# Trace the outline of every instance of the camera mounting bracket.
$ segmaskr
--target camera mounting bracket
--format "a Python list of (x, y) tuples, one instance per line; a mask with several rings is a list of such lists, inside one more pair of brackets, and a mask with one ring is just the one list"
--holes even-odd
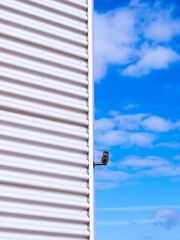
[(106, 166), (108, 164), (109, 158), (109, 152), (105, 151), (102, 153), (102, 155), (101, 162), (95, 163), (94, 161), (94, 167), (97, 166)]

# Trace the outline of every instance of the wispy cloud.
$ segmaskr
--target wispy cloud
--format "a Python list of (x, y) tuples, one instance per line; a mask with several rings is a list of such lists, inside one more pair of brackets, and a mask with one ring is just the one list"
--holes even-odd
[(176, 209), (180, 209), (180, 205), (176, 205), (172, 206), (143, 206), (127, 207), (111, 208), (97, 208), (96, 211), (121, 211), (125, 212), (123, 211), (132, 212), (147, 211), (149, 211), (154, 210), (171, 208)]
[(96, 222), (96, 226), (115, 226), (130, 225), (148, 224), (150, 224), (165, 223), (166, 221), (166, 219), (164, 218), (160, 218), (158, 219), (142, 219), (131, 221), (113, 221), (109, 222), (111, 221), (107, 222)]
[(115, 124), (113, 120), (111, 119), (106, 118), (102, 118), (95, 121), (95, 130), (104, 130), (113, 129), (115, 126)]
[(111, 181), (127, 180), (130, 176), (131, 175), (127, 173), (119, 170), (116, 170), (116, 171), (108, 169), (109, 170), (102, 170), (98, 172), (97, 179), (103, 180), (102, 179), (106, 181), (107, 180), (111, 179)]
[(174, 163), (174, 162), (167, 159), (156, 156), (149, 156), (145, 157), (137, 156), (127, 156), (127, 157), (123, 159), (118, 161), (111, 166), (109, 166), (104, 170), (97, 170), (96, 173), (96, 177), (97, 187), (102, 188), (107, 188), (118, 187), (122, 185), (129, 184), (131, 184), (145, 177), (147, 178), (154, 177), (158, 178), (161, 177), (168, 177), (172, 179), (172, 180), (175, 178), (180, 176), (180, 164), (178, 163)]
[(158, 116), (152, 116), (142, 121), (141, 124), (146, 130), (148, 130), (156, 132), (166, 132), (174, 128), (174, 124), (169, 120), (167, 120)]
[(122, 71), (122, 75), (129, 76), (141, 77), (141, 76), (149, 74), (152, 70), (165, 69), (169, 67), (169, 64), (173, 63), (179, 60), (180, 60), (180, 56), (173, 50), (169, 48), (161, 46), (151, 47), (149, 44), (147, 47), (146, 45), (146, 50), (141, 58), (133, 64), (129, 65), (126, 69)]
[(134, 20), (133, 12), (127, 8), (123, 8), (113, 11), (111, 11), (105, 14), (101, 14), (95, 13), (94, 17), (95, 25), (94, 23), (95, 33), (94, 32), (95, 40), (95, 77), (96, 81), (98, 81), (105, 76), (107, 69), (108, 64), (118, 64), (120, 65), (129, 63), (133, 53), (132, 52), (134, 48), (134, 44), (137, 40), (136, 41), (137, 36), (135, 35), (134, 28), (135, 18)]
[[(103, 118), (95, 121), (96, 130), (95, 133), (96, 147), (100, 149), (105, 147), (107, 148), (118, 146), (125, 149), (133, 147), (146, 148), (169, 147), (179, 149), (180, 144), (175, 142), (169, 143), (162, 142), (157, 144), (154, 140), (160, 139), (161, 135), (159, 134), (173, 130), (177, 132), (176, 123), (164, 118), (157, 116), (153, 116), (147, 113), (127, 114), (122, 114), (116, 111), (110, 111), (110, 118)], [(168, 177), (173, 180), (178, 178), (180, 175), (180, 166), (179, 161), (174, 161), (179, 159), (179, 154), (171, 159), (167, 159), (159, 156), (146, 156), (144, 157), (136, 155), (131, 155), (112, 163), (105, 169), (98, 169), (96, 172), (96, 187), (103, 188), (118, 187), (127, 184), (132, 184), (142, 178), (147, 177)], [(98, 161), (101, 157), (98, 151)]]
[(95, 121), (95, 130), (105, 130), (117, 128), (120, 130), (125, 130), (136, 131), (142, 128), (147, 131), (156, 132), (166, 132), (177, 127), (177, 123), (174, 123), (167, 119), (157, 116), (150, 116), (152, 115), (146, 113), (128, 114), (121, 114), (117, 112), (113, 111), (111, 111), (112, 118), (105, 118), (99, 119)]
[(176, 122), (175, 127), (180, 129), (180, 120)]
[(180, 155), (177, 155), (175, 156), (174, 157), (175, 160), (180, 160)]
[[(129, 147), (133, 146), (144, 147), (151, 147), (154, 140), (158, 138), (157, 133), (166, 132), (175, 129), (175, 124), (168, 119), (163, 118), (158, 116), (152, 116), (149, 114), (144, 113), (132, 114), (121, 114), (115, 111), (111, 111), (111, 117), (99, 119), (95, 121), (95, 131), (96, 141), (97, 145), (103, 145), (107, 147), (116, 146), (120, 145), (122, 147)], [(157, 144), (160, 146), (164, 146)]]
[(161, 221), (157, 224), (160, 224), (164, 226), (168, 229), (170, 229), (175, 226), (180, 222), (180, 212), (178, 212), (176, 208), (170, 208), (164, 207), (166, 208), (160, 208), (155, 211), (152, 215), (155, 220), (156, 220), (160, 219), (165, 218), (165, 221), (161, 222)]
[(134, 156), (129, 156), (119, 162), (118, 167), (121, 168), (126, 168), (124, 169), (130, 168), (134, 170), (145, 169), (150, 169), (166, 167), (170, 165), (170, 162), (166, 159), (155, 156), (150, 156), (143, 158), (144, 157)]
[(96, 140), (97, 144), (99, 144), (108, 147), (121, 145), (123, 147), (129, 147), (133, 146), (144, 147), (151, 147), (152, 143), (156, 138), (153, 134), (144, 132), (130, 132), (118, 130), (112, 130), (104, 133), (100, 132), (96, 134)]
[(120, 129), (125, 130), (139, 130), (141, 123), (142, 119), (143, 119), (148, 116), (148, 114), (140, 113), (139, 114), (135, 114), (121, 115), (116, 116), (114, 120), (116, 123), (116, 124)]
[(127, 76), (132, 76), (139, 77), (148, 74), (153, 70), (168, 68), (171, 63), (176, 62), (180, 59), (179, 54), (172, 48), (173, 42), (173, 38), (180, 35), (180, 19), (175, 17), (173, 5), (165, 7), (163, 6), (163, 2), (157, 1), (154, 4), (142, 2), (135, 0), (131, 0), (127, 7), (123, 7), (103, 14), (95, 13), (95, 77), (96, 81), (100, 81), (106, 75), (107, 69), (109, 64), (116, 64), (122, 69), (121, 74)]
[(138, 107), (138, 104), (128, 103), (130, 104), (128, 104), (124, 106), (123, 105), (123, 110), (125, 110), (125, 111), (133, 109)]
[(133, 207), (113, 208), (106, 208), (98, 209), (95, 211), (109, 212), (116, 211), (130, 212), (134, 212), (137, 216), (137, 212), (146, 212), (147, 218), (143, 219), (136, 218), (132, 220), (123, 220), (119, 221), (117, 220), (112, 221), (96, 222), (97, 226), (114, 226), (131, 225), (148, 224), (152, 224), (155, 226), (160, 225), (168, 229), (170, 229), (178, 225), (180, 221), (180, 211), (179, 213), (180, 206), (178, 205), (176, 206), (147, 206)]
[(175, 149), (179, 149), (180, 147), (180, 143), (178, 142), (161, 142), (163, 143), (156, 144), (155, 147), (162, 147)]

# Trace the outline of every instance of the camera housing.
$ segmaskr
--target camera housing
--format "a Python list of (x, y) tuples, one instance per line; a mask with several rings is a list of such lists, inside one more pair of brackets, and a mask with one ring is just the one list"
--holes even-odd
[(105, 151), (102, 153), (102, 155), (101, 162), (97, 163), (94, 162), (94, 166), (98, 166), (102, 165), (106, 166), (108, 164), (109, 158), (109, 152)]
[(103, 165), (107, 165), (108, 163), (109, 157), (109, 153), (106, 151), (105, 150), (102, 154), (102, 157), (101, 161)]

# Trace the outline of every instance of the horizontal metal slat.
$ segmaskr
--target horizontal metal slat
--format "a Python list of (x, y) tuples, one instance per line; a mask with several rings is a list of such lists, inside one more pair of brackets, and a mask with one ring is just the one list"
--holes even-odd
[(87, 102), (82, 100), (79, 100), (75, 98), (62, 96), (54, 93), (50, 93), (47, 91), (38, 90), (33, 88), (19, 85), (12, 83), (7, 82), (9, 81), (1, 81), (0, 79), (0, 87), (1, 85), (0, 92), (8, 93), (6, 94), (8, 95), (12, 94), (12, 96), (20, 96), (20, 98), (30, 99), (34, 102), (40, 103), (46, 105), (48, 105), (59, 108), (64, 108), (71, 109), (77, 111), (84, 112), (88, 112)]
[(66, 4), (59, 1), (49, 0), (43, 0), (43, 4), (41, 0), (30, 0), (26, 3), (30, 4), (33, 3), (38, 6), (39, 5), (40, 7), (47, 8), (49, 12), (50, 11), (54, 11), (59, 13), (72, 19), (75, 18), (75, 19), (79, 19), (86, 22), (88, 20), (87, 15), (87, 11), (84, 11), (84, 10), (71, 7), (70, 7)]
[(87, 153), (88, 149), (86, 141), (79, 140), (79, 144), (78, 145), (78, 141), (70, 139), (63, 137), (58, 137), (51, 135), (39, 132), (31, 131), (13, 127), (7, 126), (6, 126), (2, 124), (1, 126), (0, 133), (1, 138), (3, 138), (7, 139), (11, 141), (17, 141), (32, 145), (41, 146), (52, 149), (64, 149), (71, 152), (83, 152)]
[(70, 96), (76, 97), (78, 99), (87, 99), (88, 97), (87, 88), (80, 86), (78, 86), (57, 81), (49, 78), (31, 74), (26, 72), (20, 71), (17, 70), (9, 67), (1, 66), (1, 77), (7, 79), (7, 81), (13, 81), (17, 83), (18, 84), (20, 84), (33, 87), (38, 89), (47, 90), (50, 92), (54, 92), (60, 95), (60, 94)]
[(75, 209), (83, 210), (87, 211), (89, 208), (89, 204), (87, 201), (87, 197), (86, 195), (82, 195), (58, 192), (49, 191), (42, 189), (32, 189), (14, 185), (6, 185), (0, 184), (0, 199), (9, 202), (26, 203), (34, 205), (46, 206), (51, 207), (55, 207), (67, 209)]
[[(50, 34), (50, 30), (45, 32), (43, 31), (45, 27), (44, 26), (37, 30), (37, 26), (33, 28), (33, 25), (29, 24), (32, 27), (28, 27), (26, 23), (22, 24), (23, 19), (18, 21), (18, 17), (16, 21), (12, 20), (17, 17), (16, 16), (12, 17), (8, 17), (3, 13), (2, 12), (1, 27), (9, 26), (9, 28), (11, 32), (13, 31), (12, 36), (15, 36), (20, 39), (22, 39), (16, 35), (20, 32), (24, 32), (22, 33), (29, 38), (34, 38), (34, 42), (31, 43), (39, 44), (39, 43), (41, 39), (41, 45), (43, 45), (43, 40), (44, 42), (44, 46), (46, 47), (48, 43), (55, 44), (56, 44), (57, 50), (58, 50), (65, 54), (71, 55), (75, 57), (81, 58), (85, 58), (86, 60), (86, 48), (83, 46), (78, 46), (72, 42), (70, 41), (64, 40), (59, 37), (57, 37), (53, 34)], [(48, 31), (49, 33), (48, 35), (47, 33)], [(9, 32), (9, 36), (11, 36), (10, 34)], [(27, 40), (27, 37), (26, 39), (23, 40)], [(53, 47), (54, 46), (50, 47), (53, 48)]]
[(88, 8), (88, 4), (87, 4), (86, 0), (60, 0), (60, 1), (65, 3), (68, 4), (80, 7), (87, 9)]
[(26, 44), (11, 40), (7, 38), (2, 37), (1, 40), (1, 48), (6, 52), (8, 52), (18, 56), (21, 56), (25, 58), (30, 59), (44, 63), (48, 63), (49, 65), (56, 66), (60, 68), (64, 68), (65, 70), (69, 70), (76, 73), (87, 73), (88, 71), (85, 61), (79, 61), (75, 64), (71, 61), (66, 61), (66, 59), (60, 55), (58, 54), (50, 54), (46, 51), (41, 49), (26, 45)]
[(80, 126), (87, 126), (88, 124), (88, 120), (86, 119), (86, 115), (79, 113), (74, 112), (48, 106), (43, 104), (39, 104), (25, 100), (18, 99), (17, 96), (13, 97), (14, 96), (3, 96), (1, 91), (0, 98), (0, 109), (5, 109), (11, 111), (18, 111), (22, 113), (27, 115), (27, 114), (35, 116), (35, 115), (46, 119), (50, 119), (56, 121), (63, 121), (72, 123), (76, 124)]
[(46, 147), (39, 146), (26, 144), (22, 142), (15, 142), (3, 139), (0, 139), (0, 149), (2, 152), (4, 151), (10, 155), (18, 156), (23, 157), (42, 160), (43, 158), (43, 161), (58, 162), (56, 163), (62, 162), (66, 164), (78, 165), (83, 166), (88, 166), (87, 155), (88, 154), (77, 153), (58, 149), (49, 149)]
[[(25, 3), (17, 1), (11, 0), (1, 1), (1, 6), (8, 8), (8, 9), (10, 12), (15, 11), (19, 14), (25, 15), (31, 18), (40, 19), (46, 23), (47, 22), (59, 26), (59, 27), (69, 31), (72, 35), (73, 33), (76, 37), (78, 33), (82, 34), (87, 34), (88, 30), (87, 29), (87, 24), (80, 21), (76, 21), (71, 18), (64, 17), (59, 14), (60, 13), (51, 12), (47, 10), (37, 7), (25, 4), (28, 2)], [(87, 37), (83, 38), (81, 39), (87, 39), (85, 38)]]
[(73, 48), (73, 45), (71, 48), (69, 44), (67, 44), (63, 43), (58, 40), (56, 40), (52, 38), (46, 37), (42, 35), (39, 34), (39, 35), (32, 32), (15, 27), (10, 26), (9, 23), (1, 23), (0, 26), (1, 30), (1, 34), (3, 34), (9, 37), (14, 38), (31, 43), (32, 44), (38, 45), (42, 47), (51, 49), (57, 51), (61, 52), (63, 54), (67, 54), (75, 58), (83, 59), (87, 60), (88, 58), (88, 56), (86, 52), (86, 49), (82, 47)]
[[(72, 237), (74, 238), (69, 237), (55, 236), (50, 235), (50, 236), (39, 234), (35, 234), (27, 233), (29, 234), (22, 233), (12, 232), (8, 230), (5, 230), (1, 229), (0, 234), (0, 239), (3, 240), (30, 240), (34, 239), (43, 240), (77, 240), (75, 239), (79, 240), (79, 238), (79, 237), (76, 238)], [(81, 237), (80, 239), (83, 240), (87, 240), (87, 238)]]
[(86, 86), (86, 76), (85, 74), (81, 74), (75, 73), (58, 68), (53, 66), (49, 66), (48, 64), (41, 63), (37, 61), (30, 60), (24, 57), (20, 57), (17, 55), (13, 55), (4, 51), (4, 53), (2, 48), (1, 51), (0, 56), (2, 60), (3, 58), (2, 64), (5, 64), (14, 66), (16, 68), (21, 68), (23, 72), (24, 71), (37, 73), (43, 77), (45, 75), (51, 76), (59, 79), (60, 80), (70, 82), (70, 81), (74, 82), (78, 84), (85, 84)]
[(38, 175), (26, 173), (18, 172), (2, 169), (0, 169), (0, 179), (3, 183), (12, 184), (18, 184), (18, 185), (41, 189), (42, 188), (49, 190), (53, 190), (59, 192), (67, 192), (77, 194), (83, 194), (88, 195), (89, 193), (86, 182), (83, 182), (71, 180), (66, 180), (58, 178), (55, 178), (47, 176), (46, 177)]
[(84, 180), (88, 180), (89, 179), (89, 175), (87, 174), (87, 170), (82, 168), (82, 167), (78, 169), (74, 167), (68, 167), (61, 164), (49, 163), (43, 161), (31, 160), (24, 158), (20, 158), (3, 154), (0, 153), (0, 158), (1, 156), (0, 163), (0, 167), (13, 170), (13, 169), (17, 169), (19, 171), (33, 172), (36, 174), (53, 176), (58, 177), (76, 179)]
[(72, 223), (87, 223), (89, 222), (89, 218), (86, 211), (70, 209), (66, 209), (54, 207), (46, 206), (41, 206), (24, 203), (11, 202), (0, 200), (0, 213), (4, 215), (7, 213), (7, 215), (13, 215), (15, 214), (20, 216), (21, 215), (25, 215), (29, 218), (39, 219), (43, 219), (51, 221), (55, 220), (56, 221), (63, 222), (61, 221)]
[[(87, 231), (87, 223), (82, 223), (78, 222), (78, 221), (73, 223), (73, 220), (71, 223), (70, 221), (68, 222), (64, 220), (64, 222), (62, 219), (58, 219), (54, 218), (54, 219), (44, 217), (34, 216), (32, 214), (28, 215), (20, 215), (22, 214), (8, 212), (2, 211), (1, 213), (0, 211), (1, 216), (5, 218), (8, 218), (10, 222), (14, 221), (15, 217), (19, 223), (23, 221), (23, 220), (28, 223), (26, 224), (34, 225), (37, 227), (39, 226), (39, 222), (43, 225), (47, 226), (48, 230), (50, 228), (60, 228), (64, 229), (68, 231), (69, 230), (77, 231), (78, 229), (81, 233), (81, 231)], [(1, 223), (0, 221), (0, 225), (1, 227)], [(23, 226), (24, 228), (24, 225)]]
[(54, 54), (40, 48), (39, 48), (22, 43), (24, 42), (19, 42), (15, 40), (6, 38), (7, 37), (1, 37), (1, 48), (6, 52), (13, 52), (11, 53), (18, 56), (23, 56), (28, 59), (32, 59), (43, 63), (48, 63), (48, 64), (53, 66), (57, 66), (60, 68), (64, 68), (65, 70), (69, 70), (76, 73), (86, 73), (89, 71), (88, 70), (86, 66), (86, 61), (82, 61), (80, 60), (75, 62), (75, 63), (70, 60), (59, 54)]
[(5, 21), (9, 22), (12, 26), (15, 24), (21, 28), (37, 33), (41, 35), (47, 36), (51, 38), (55, 38), (58, 40), (63, 41), (67, 43), (76, 45), (84, 47), (87, 47), (88, 43), (86, 39), (83, 39), (85, 35), (77, 34), (73, 34), (66, 30), (45, 22), (28, 17), (30, 16), (25, 16), (21, 14), (21, 12), (14, 11), (16, 12), (14, 13), (11, 8), (11, 13), (6, 7), (2, 7), (1, 14), (2, 19)]
[(89, 136), (86, 128), (68, 124), (55, 122), (43, 119), (36, 118), (29, 116), (14, 113), (1, 110), (0, 111), (0, 120), (1, 124), (6, 124), (12, 126), (16, 126), (19, 128), (25, 129), (29, 129), (46, 133), (63, 136), (70, 136), (73, 138), (88, 139)]
[(22, 218), (20, 219), (14, 217), (14, 218), (6, 216), (0, 216), (0, 223), (1, 221), (0, 227), (5, 229), (14, 230), (20, 230), (25, 231), (28, 233), (36, 233), (36, 232), (41, 234), (48, 235), (62, 236), (81, 237), (88, 237), (89, 235), (89, 231), (84, 229), (83, 226), (81, 230), (72, 228), (64, 227), (58, 222), (53, 222), (53, 223), (46, 221), (42, 220), (34, 220)]

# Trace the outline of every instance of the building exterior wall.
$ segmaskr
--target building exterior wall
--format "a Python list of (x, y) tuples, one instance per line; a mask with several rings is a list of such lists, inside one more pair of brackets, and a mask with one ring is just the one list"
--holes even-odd
[(75, 0), (0, 0), (1, 12), (1, 21), (0, 25), (1, 37), (0, 43), (1, 51), (0, 56), (1, 60), (0, 97), (0, 239), (27, 240), (94, 240), (94, 186), (93, 163), (93, 90), (92, 47), (92, 1)]

